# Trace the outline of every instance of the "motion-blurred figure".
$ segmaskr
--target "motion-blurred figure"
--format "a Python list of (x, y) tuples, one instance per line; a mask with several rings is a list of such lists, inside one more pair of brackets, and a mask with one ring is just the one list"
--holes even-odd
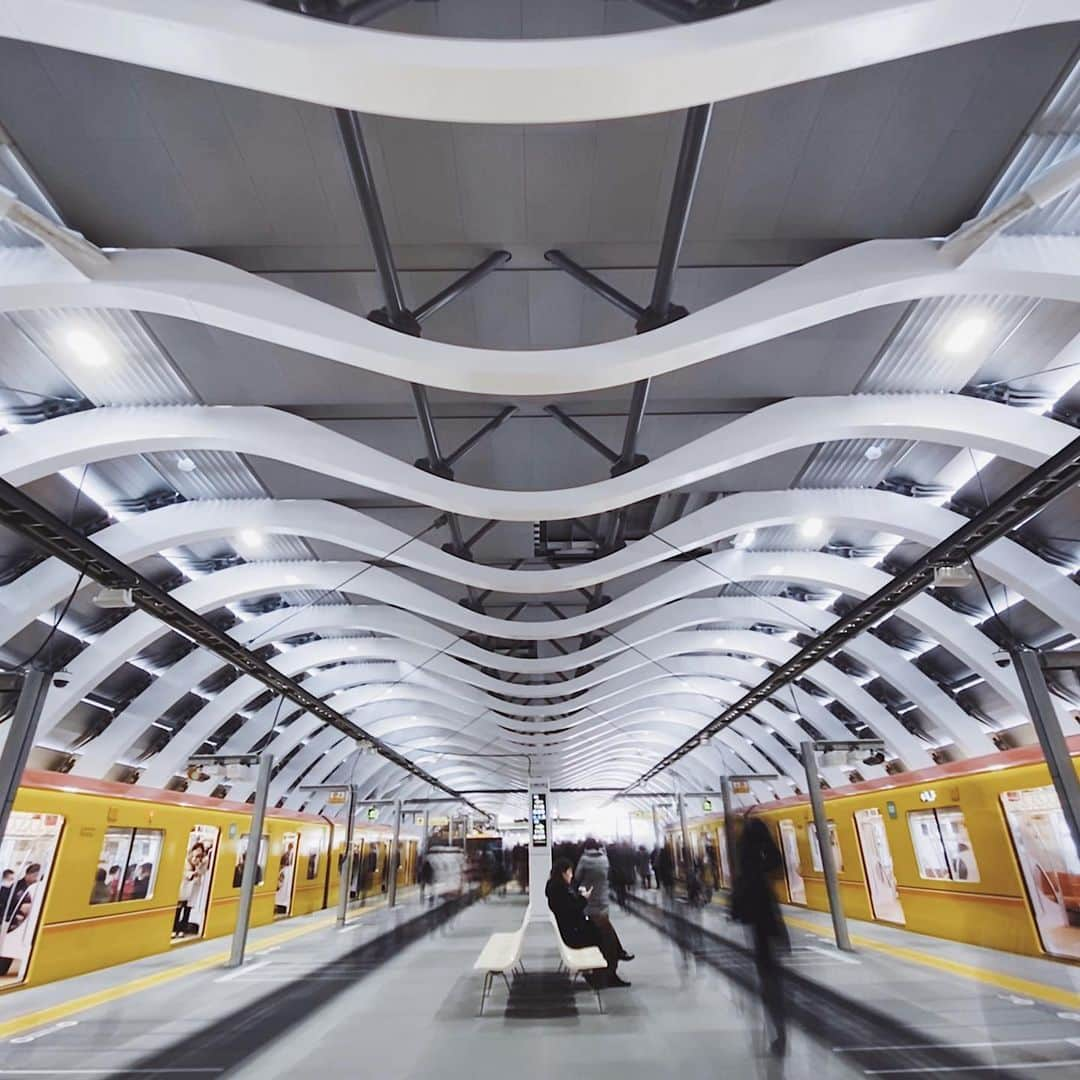
[(771, 878), (782, 869), (781, 855), (766, 826), (760, 819), (749, 817), (744, 827), (737, 854), (737, 871), (731, 901), (731, 914), (733, 919), (748, 926), (752, 934), (760, 992), (765, 1012), (767, 1033), (771, 1035), (770, 1048), (777, 1056), (786, 1052), (786, 1015), (782, 965), (779, 954), (789, 950), (789, 939), (771, 883)]
[(585, 841), (584, 849), (578, 861), (573, 881), (574, 886), (587, 897), (585, 913), (589, 920), (596, 924), (618, 950), (618, 959), (624, 961), (632, 960), (634, 956), (625, 950), (610, 920), (609, 878), (614, 875), (618, 890), (621, 877), (621, 859), (617, 858), (610, 862), (608, 855), (597, 841), (590, 838)]

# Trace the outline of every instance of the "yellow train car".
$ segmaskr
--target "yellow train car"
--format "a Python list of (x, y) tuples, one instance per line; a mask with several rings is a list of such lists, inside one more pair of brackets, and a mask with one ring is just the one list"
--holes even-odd
[[(826, 811), (845, 912), (851, 917), (900, 926), (913, 931), (1012, 952), (1080, 962), (1080, 863), (1039, 748), (1031, 747), (833, 789), (826, 792)], [(785, 862), (782, 900), (809, 908), (828, 910), (821, 860), (808, 797), (794, 797), (751, 809), (768, 824)], [(728, 878), (708, 849), (724, 854), (721, 817), (697, 818), (689, 827), (694, 856), (719, 878)], [(1069, 740), (1075, 766), (1080, 774), (1080, 736)]]
[[(0, 989), (39, 984), (164, 951), (188, 941), (231, 933), (235, 925), (244, 862), (249, 856), (250, 806), (195, 795), (149, 789), (28, 770), (17, 795), (8, 828), (0, 846)], [(270, 810), (258, 850), (259, 873), (250, 925), (318, 910), (326, 905), (332, 828), (326, 820), (307, 814)]]

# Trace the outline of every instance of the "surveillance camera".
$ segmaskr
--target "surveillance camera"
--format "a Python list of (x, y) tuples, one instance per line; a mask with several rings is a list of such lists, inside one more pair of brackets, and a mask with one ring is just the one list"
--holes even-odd
[(1006, 668), (1011, 664), (1012, 658), (1010, 653), (1004, 649), (994, 650), (992, 658), (997, 667)]
[(65, 669), (53, 673), (53, 686), (59, 689), (68, 686), (71, 681), (72, 677), (70, 672)]

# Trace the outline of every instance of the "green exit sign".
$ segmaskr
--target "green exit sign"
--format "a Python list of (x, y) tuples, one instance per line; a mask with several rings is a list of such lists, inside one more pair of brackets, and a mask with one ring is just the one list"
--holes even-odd
[(712, 800), (707, 798), (703, 800), (703, 812), (708, 813), (712, 811)]
[(367, 810), (367, 817), (369, 821), (373, 821), (377, 820), (378, 816), (378, 807), (369, 807)]

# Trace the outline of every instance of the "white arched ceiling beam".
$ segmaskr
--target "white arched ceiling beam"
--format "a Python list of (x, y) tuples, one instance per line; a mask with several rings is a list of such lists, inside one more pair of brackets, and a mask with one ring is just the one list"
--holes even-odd
[(257, 4), (224, 4), (214, 0), (6, 0), (0, 7), (0, 35), (323, 105), (406, 118), (473, 123), (559, 123), (643, 115), (732, 98), (1027, 28), (1077, 19), (1073, 0), (782, 0), (729, 17), (624, 34), (539, 40), (489, 41), (379, 32), (301, 17)]
[[(95, 542), (129, 564), (161, 550), (232, 535), (246, 529), (323, 540), (471, 587), (526, 595), (555, 593), (589, 587), (667, 561), (680, 551), (696, 550), (739, 532), (793, 523), (811, 515), (824, 519), (832, 529), (845, 525), (892, 533), (932, 547), (964, 524), (967, 519), (935, 503), (884, 490), (866, 489), (792, 490), (737, 493), (713, 502), (649, 536), (584, 565), (553, 570), (526, 571), (484, 566), (456, 557), (348, 507), (319, 500), (211, 500), (186, 502), (152, 510), (106, 527), (92, 536)], [(1006, 537), (987, 548), (978, 558), (983, 569), (1080, 637), (1080, 589), (1062, 571)], [(0, 589), (0, 621), (11, 638), (40, 614), (61, 601), (76, 583), (76, 571), (51, 557)]]
[(589, 517), (694, 483), (775, 454), (832, 440), (881, 437), (924, 441), (985, 451), (1033, 467), (1063, 448), (1076, 434), (1071, 426), (1021, 409), (977, 398), (941, 394), (791, 398), (757, 410), (621, 476), (568, 489), (521, 491), (485, 489), (442, 479), (309, 420), (263, 406), (191, 406), (105, 407), (68, 415), (15, 430), (0, 439), (0, 475), (15, 485), (24, 485), (64, 469), (138, 453), (174, 450), (208, 449), (258, 455), (408, 500), (480, 519), (527, 521)]
[(0, 270), (0, 312), (66, 308), (134, 310), (195, 321), (388, 376), (461, 392), (517, 396), (558, 396), (604, 389), (675, 371), (867, 309), (931, 297), (1011, 295), (1080, 302), (1080, 278), (1075, 271), (1080, 240), (1073, 237), (1002, 236), (994, 240), (960, 266), (944, 255), (935, 240), (876, 240), (848, 247), (781, 274), (644, 335), (579, 347), (551, 350), (493, 350), (404, 337), (354, 314), (203, 256), (172, 250), (139, 250), (110, 252), (108, 266), (87, 280), (49, 252), (36, 249), (9, 251)]
[[(709, 557), (730, 580), (772, 579), (801, 581), (812, 586), (826, 585), (854, 595), (867, 596), (888, 581), (887, 574), (853, 561), (813, 552), (786, 553), (722, 552)], [(135, 611), (82, 652), (70, 665), (72, 679), (67, 687), (50, 690), (39, 730), (46, 733), (85, 693), (163, 632), (161, 624), (145, 613)], [(998, 668), (993, 660), (993, 644), (959, 615), (925, 594), (909, 602), (899, 613), (961, 658), (1019, 710), (1023, 709), (1022, 697), (1013, 672)], [(281, 588), (280, 567), (276, 564), (246, 564), (209, 575), (179, 587), (174, 595), (196, 610), (208, 610), (241, 597)], [(339, 584), (335, 564), (303, 562), (291, 564), (297, 585), (327, 588)], [(685, 564), (660, 579), (696, 574), (704, 569), (697, 564)], [(628, 594), (604, 608), (612, 620), (616, 619), (615, 606), (626, 600), (632, 607), (634, 594)], [(586, 632), (570, 625), (587, 616), (578, 616), (558, 624), (562, 633)], [(456, 621), (483, 619), (454, 605)], [(530, 637), (546, 637), (545, 623), (534, 623)], [(516, 624), (486, 620), (509, 628)], [(654, 594), (654, 582), (644, 588)]]

